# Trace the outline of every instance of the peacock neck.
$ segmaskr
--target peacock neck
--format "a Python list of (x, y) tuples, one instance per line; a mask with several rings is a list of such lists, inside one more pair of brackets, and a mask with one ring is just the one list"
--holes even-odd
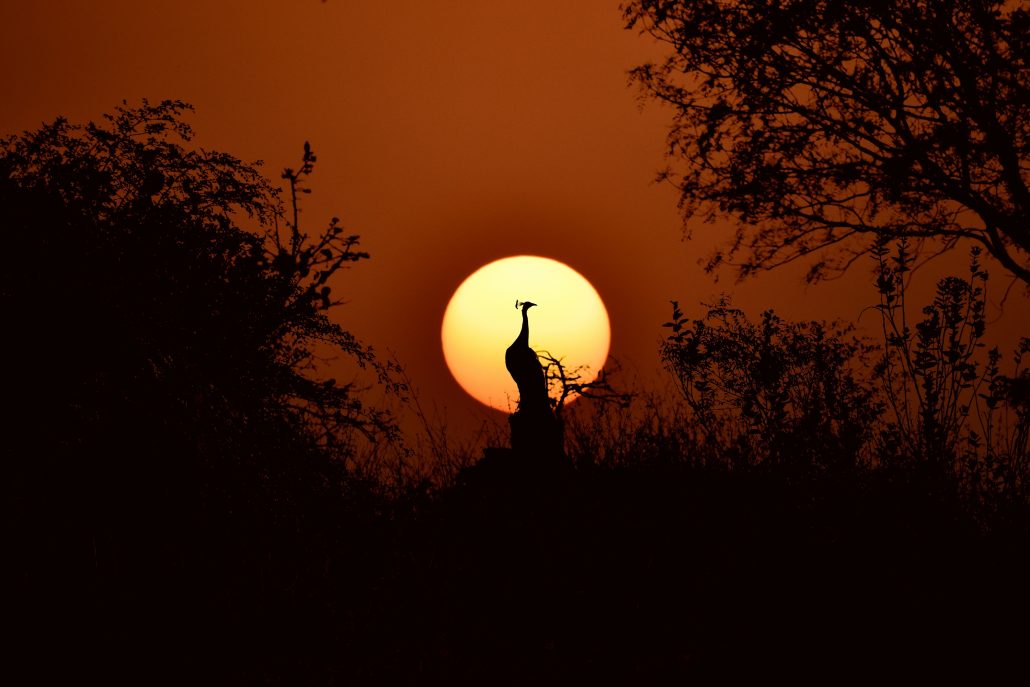
[(527, 308), (522, 308), (522, 326), (517, 341), (523, 345), (528, 346), (528, 319)]

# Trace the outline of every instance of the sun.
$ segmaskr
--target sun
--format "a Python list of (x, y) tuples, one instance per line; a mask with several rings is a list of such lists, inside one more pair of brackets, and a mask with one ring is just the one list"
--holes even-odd
[(444, 357), (452, 374), (461, 387), (475, 399), (493, 408), (504, 411), (514, 410), (518, 397), (517, 387), (506, 369), (504, 359), (505, 350), (515, 339), (521, 327), (521, 313), (515, 306), (516, 301), (528, 300), (538, 305), (529, 311), (530, 346), (538, 352), (547, 351), (568, 369), (587, 365), (584, 381), (594, 379), (607, 359), (611, 335), (608, 315), (600, 296), (586, 278), (565, 264), (545, 257), (522, 255), (500, 259), (482, 267), (467, 277), (452, 296), (444, 314), (441, 334)]

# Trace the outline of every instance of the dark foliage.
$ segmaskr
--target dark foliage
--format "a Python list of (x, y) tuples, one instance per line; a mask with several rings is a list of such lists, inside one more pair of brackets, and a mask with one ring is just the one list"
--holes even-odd
[(1012, 361), (1012, 374), (1004, 374), (999, 349), (984, 350), (987, 275), (979, 261), (980, 250), (973, 249), (967, 278), (945, 277), (938, 282), (934, 299), (922, 308), (922, 318), (912, 318), (905, 280), (911, 270), (907, 242), (902, 240), (893, 254), (883, 242), (874, 248), (883, 339), (881, 346), (849, 335), (852, 328), (820, 322), (787, 323), (768, 310), (756, 324), (725, 300), (708, 307), (702, 319), (689, 320), (674, 301), (670, 333), (662, 348), (662, 357), (679, 385), (690, 413), (676, 421), (694, 429), (686, 435), (696, 459), (731, 465), (771, 463), (802, 470), (831, 470), (856, 467), (921, 470), (920, 480), (982, 502), (998, 498), (1026, 502), (1030, 417), (1026, 394), (1028, 372), (1021, 362), (1030, 342), (1022, 339)]
[(770, 311), (763, 312), (760, 324), (751, 323), (743, 313), (724, 300), (708, 308), (702, 319), (690, 321), (674, 302), (673, 320), (665, 325), (672, 330), (662, 349), (662, 357), (681, 385), (708, 454), (716, 461), (764, 463), (803, 462), (803, 468), (853, 466), (868, 460), (867, 444), (883, 408), (874, 391), (862, 378), (863, 360), (873, 349), (855, 338), (847, 339), (850, 328), (817, 322), (787, 323)]
[(877, 281), (884, 347), (876, 371), (891, 418), (881, 430), (878, 450), (880, 461), (920, 463), (950, 478), (959, 473), (964, 487), (983, 494), (1003, 493), (1022, 501), (1028, 496), (1030, 413), (1030, 372), (1023, 365), (1022, 357), (1030, 348), (1030, 339), (1022, 338), (1012, 360), (1012, 376), (1001, 373), (1002, 354), (996, 347), (984, 352), (988, 274), (980, 265), (980, 249), (973, 247), (967, 278), (952, 276), (939, 280), (933, 301), (922, 308), (922, 320), (910, 321), (905, 283), (911, 269), (911, 255), (904, 239), (892, 255), (882, 242), (872, 250), (878, 266)]
[(1030, 284), (1030, 192), (1028, 186), (1030, 111), (1030, 16), (1022, 4), (988, 0), (899, 0), (848, 2), (817, 0), (634, 0), (623, 7), (627, 22), (668, 45), (672, 52), (663, 61), (638, 67), (632, 74), (648, 96), (672, 105), (676, 113), (668, 148), (674, 166), (664, 175), (680, 186), (686, 217), (728, 215), (739, 221), (733, 242), (709, 260), (710, 269), (726, 260), (738, 266), (742, 276), (817, 252), (808, 277), (814, 279), (848, 266), (871, 245), (860, 235), (933, 241), (927, 246), (945, 250), (964, 240), (978, 243), (1020, 280)]
[[(328, 281), (336, 272), (366, 257), (335, 219), (320, 236), (308, 238), (293, 219), (286, 220), (274, 189), (253, 168), (226, 154), (186, 148), (191, 132), (181, 119), (183, 102), (120, 108), (103, 123), (78, 126), (59, 119), (37, 131), (6, 139), (0, 148), (0, 211), (6, 255), (0, 283), (7, 399), (4, 415), (5, 488), (15, 543), (7, 552), (27, 624), (21, 638), (37, 646), (91, 649), (87, 660), (105, 662), (104, 651), (118, 652), (123, 670), (152, 669), (157, 656), (179, 646), (183, 671), (202, 657), (187, 646), (226, 635), (226, 651), (247, 646), (251, 614), (296, 608), (327, 587), (330, 561), (347, 553), (349, 524), (367, 511), (356, 507), (366, 490), (348, 478), (344, 469), (354, 432), (385, 436), (395, 431), (389, 417), (362, 402), (354, 386), (319, 377), (317, 355), (337, 355), (389, 382), (390, 368), (377, 363), (372, 352), (326, 315), (333, 302)], [(305, 145), (302, 168), (283, 174), (295, 191), (316, 161)], [(270, 597), (264, 609), (251, 607), (266, 591)], [(43, 655), (40, 669), (55, 668)]]
[[(4, 671), (19, 684), (80, 682), (112, 684), (658, 684), (686, 682), (978, 679), (984, 681), (1022, 669), (1027, 636), (1030, 515), (1020, 497), (982, 517), (957, 490), (930, 489), (917, 471), (876, 464), (867, 455), (888, 445), (871, 427), (888, 405), (858, 375), (867, 346), (822, 323), (788, 323), (767, 312), (757, 326), (723, 303), (691, 322), (677, 308), (664, 354), (687, 392), (685, 405), (615, 392), (607, 376), (590, 385), (548, 355), (550, 379), (563, 393), (587, 396), (562, 410), (568, 459), (495, 451), (491, 468), (431, 490), (423, 473), (397, 470), (393, 484), (366, 485), (358, 475), (390, 476), (384, 465), (355, 466), (352, 433), (390, 437), (389, 419), (361, 402), (354, 387), (319, 378), (318, 356), (333, 350), (391, 383), (393, 370), (327, 317), (332, 274), (365, 256), (335, 222), (311, 239), (299, 231), (296, 199), (316, 159), (307, 145), (299, 169), (284, 171), (294, 212), (287, 218), (265, 180), (230, 156), (183, 148), (180, 103), (122, 109), (104, 126), (73, 127), (64, 121), (4, 142), (0, 161), (0, 217), (8, 251), (0, 282), (10, 398), (3, 422), (8, 625), (15, 635)], [(885, 357), (924, 392), (916, 423), (945, 423), (957, 382), (960, 408), (975, 391), (987, 430), (926, 429), (925, 453), (955, 446), (955, 460), (1021, 495), (1027, 431), (1026, 372), (1002, 376), (998, 357), (978, 361), (983, 273), (975, 263), (969, 280), (946, 281), (913, 334), (902, 324)], [(884, 323), (903, 322), (903, 265), (880, 252)], [(462, 461), (420, 410), (433, 455)]]

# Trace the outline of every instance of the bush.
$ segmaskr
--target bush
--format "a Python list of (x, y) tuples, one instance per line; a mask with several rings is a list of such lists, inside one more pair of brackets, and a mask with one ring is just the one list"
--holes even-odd
[(850, 466), (868, 460), (868, 440), (883, 409), (874, 389), (861, 377), (862, 364), (873, 348), (855, 338), (846, 339), (851, 329), (817, 322), (788, 323), (770, 311), (763, 312), (760, 324), (751, 323), (744, 314), (724, 300), (708, 307), (703, 318), (690, 321), (674, 301), (672, 321), (664, 325), (672, 329), (660, 352), (663, 359), (677, 380), (703, 438), (704, 449), (730, 463), (818, 466), (824, 468)]

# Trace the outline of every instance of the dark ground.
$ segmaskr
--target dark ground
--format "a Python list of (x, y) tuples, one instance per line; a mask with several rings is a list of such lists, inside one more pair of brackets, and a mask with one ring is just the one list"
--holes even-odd
[(546, 468), (510, 459), (467, 474), (455, 488), (390, 504), (353, 489), (349, 497), (310, 501), (298, 515), (276, 519), (275, 504), (205, 513), (179, 503), (182, 517), (168, 518), (161, 495), (131, 497), (136, 516), (110, 519), (94, 546), (89, 524), (67, 511), (15, 531), (15, 656), (28, 684), (91, 678), (110, 683), (315, 684), (665, 684), (669, 679), (732, 682), (748, 678), (814, 681), (976, 679), (1019, 674), (1026, 656), (1029, 564), (1023, 515), (996, 519), (987, 532), (947, 496), (898, 476), (802, 476), (780, 471), (737, 473), (675, 465), (611, 469)]

